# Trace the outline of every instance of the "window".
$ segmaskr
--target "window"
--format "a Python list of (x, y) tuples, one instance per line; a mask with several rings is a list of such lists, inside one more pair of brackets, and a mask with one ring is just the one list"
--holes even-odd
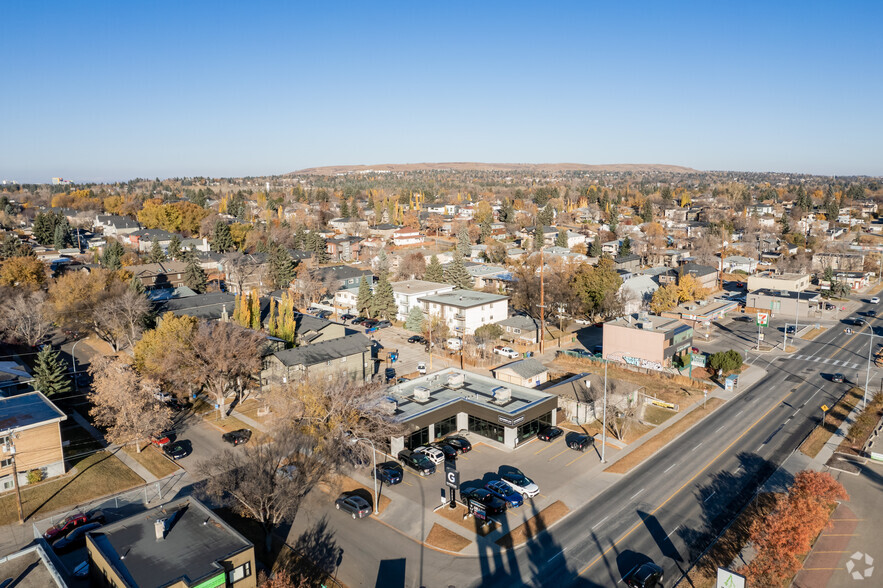
[(0, 436), (0, 445), (5, 445), (9, 444), (10, 440), (9, 436), (8, 435), (6, 436)]
[(502, 426), (471, 415), (468, 416), (468, 429), (469, 431), (496, 441), (503, 443), (504, 441), (504, 430)]
[(13, 463), (13, 459), (12, 458), (8, 458), (6, 459), (0, 460), (0, 468), (10, 467)]
[(513, 328), (512, 332), (515, 334), (521, 334), (521, 329), (517, 328)]
[(517, 432), (517, 437), (516, 442), (521, 443), (537, 434), (543, 427), (551, 425), (551, 411), (518, 427)]
[(251, 576), (251, 562), (246, 562), (239, 566), (228, 572), (228, 583), (234, 583)]
[(405, 444), (406, 448), (412, 449), (429, 443), (429, 434), (428, 427), (423, 427), (423, 428), (409, 435)]
[(12, 489), (14, 487), (14, 483), (11, 479), (9, 480), (4, 480), (2, 483), (2, 490), (4, 491)]
[(457, 415), (452, 416), (436, 423), (434, 431), (436, 439), (442, 438), (457, 430)]

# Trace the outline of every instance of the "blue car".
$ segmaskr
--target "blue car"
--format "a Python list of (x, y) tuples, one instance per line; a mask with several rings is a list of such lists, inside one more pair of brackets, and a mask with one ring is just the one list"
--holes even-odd
[(385, 462), (377, 465), (375, 471), (377, 478), (383, 483), (390, 485), (395, 485), (401, 483), (403, 478), (403, 470), (401, 466), (394, 462)]
[(489, 492), (507, 502), (510, 507), (519, 507), (523, 505), (523, 497), (517, 492), (502, 480), (496, 480), (487, 483), (485, 487)]

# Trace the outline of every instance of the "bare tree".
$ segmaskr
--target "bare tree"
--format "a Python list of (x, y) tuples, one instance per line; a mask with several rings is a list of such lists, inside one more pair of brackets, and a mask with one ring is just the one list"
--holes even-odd
[(317, 485), (335, 472), (336, 464), (334, 458), (317, 445), (313, 437), (288, 427), (278, 431), (272, 443), (255, 443), (232, 450), (228, 449), (201, 463), (198, 469), (205, 482), (199, 493), (229, 507), (242, 516), (256, 520), (264, 529), (267, 552), (271, 547), (273, 530), (282, 522), (294, 520), (305, 498)]
[(150, 305), (145, 295), (137, 292), (131, 288), (126, 288), (105, 300), (104, 303), (94, 309), (93, 318), (93, 328), (99, 337), (110, 344), (114, 351), (118, 351), (125, 345), (133, 346), (142, 333), (145, 318), (150, 310)]
[(106, 438), (113, 443), (120, 444), (136, 443), (138, 453), (142, 450), (140, 442), (169, 427), (171, 423), (170, 409), (156, 398), (155, 394), (160, 388), (153, 382), (139, 378), (128, 362), (120, 358), (99, 356), (93, 360), (89, 371), (94, 376), (93, 390), (88, 397), (93, 406), (89, 413), (98, 425), (107, 428)]
[(259, 263), (253, 256), (236, 251), (226, 255), (224, 259), (224, 266), (227, 283), (233, 286), (234, 293), (244, 293), (248, 284), (260, 280), (265, 269), (265, 264)]
[(31, 347), (35, 346), (45, 338), (52, 329), (52, 325), (46, 318), (44, 311), (44, 304), (47, 296), (42, 292), (21, 291), (10, 299), (0, 309), (0, 329), (9, 339), (24, 343)]

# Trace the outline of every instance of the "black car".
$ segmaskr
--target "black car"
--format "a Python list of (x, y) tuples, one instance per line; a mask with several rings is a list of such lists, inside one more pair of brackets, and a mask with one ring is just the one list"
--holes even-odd
[(377, 322), (374, 326), (378, 329), (380, 329), (387, 328), (392, 326), (392, 323), (388, 320), (382, 320)]
[(647, 588), (662, 587), (663, 575), (663, 568), (652, 562), (646, 562), (633, 570), (625, 579), (626, 585), (632, 588)]
[(167, 444), (163, 447), (164, 453), (173, 460), (181, 459), (190, 455), (191, 449), (181, 441)]
[(397, 457), (402, 464), (414, 470), (422, 476), (429, 476), (436, 472), (436, 466), (424, 455), (419, 453), (415, 453), (407, 449), (399, 452)]
[(222, 434), (222, 440), (235, 446), (241, 444), (247, 443), (250, 439), (252, 435), (252, 431), (248, 429), (240, 429), (230, 432)]
[(795, 334), (796, 332), (796, 326), (794, 325), (787, 325), (785, 330), (786, 334)]
[(569, 448), (579, 451), (583, 451), (593, 445), (594, 440), (592, 436), (585, 434), (571, 433), (566, 436), (566, 443)]
[(376, 465), (375, 474), (380, 482), (389, 485), (395, 485), (401, 483), (403, 479), (403, 470), (401, 466), (393, 462), (387, 462)]
[(356, 319), (356, 315), (350, 314), (351, 313), (346, 313), (342, 315), (339, 318), (344, 321)]
[(357, 317), (352, 319), (351, 324), (354, 325), (358, 325), (362, 324), (366, 319), (367, 321), (366, 317)]
[(78, 527), (63, 537), (53, 542), (52, 547), (57, 554), (66, 553), (75, 549), (85, 546), (85, 534), (102, 526), (101, 523), (93, 522)]
[(454, 461), (459, 453), (458, 449), (449, 444), (445, 442), (439, 442), (429, 445), (438, 449), (444, 453), (445, 459), (447, 461)]
[(473, 488), (461, 490), (461, 497), (464, 502), (471, 500), (481, 503), (485, 507), (485, 511), (488, 515), (503, 514), (506, 510), (507, 502), (493, 494), (485, 488)]
[(426, 344), (426, 338), (420, 335), (414, 335), (410, 337), (407, 339), (408, 343)]
[(323, 319), (328, 319), (332, 314), (332, 312), (327, 310), (323, 310), (316, 313), (316, 317)]
[(339, 510), (343, 510), (350, 513), (353, 519), (361, 519), (371, 514), (371, 506), (365, 499), (357, 495), (353, 495), (346, 493), (342, 493), (335, 502), (335, 508)]
[(551, 442), (552, 441), (563, 434), (562, 429), (554, 426), (548, 426), (541, 430), (537, 433), (537, 438), (543, 441)]
[(461, 436), (453, 436), (445, 438), (443, 442), (453, 447), (462, 454), (469, 452), (472, 448), (471, 444), (468, 440)]
[(844, 381), (844, 375), (841, 373), (834, 373), (832, 377), (832, 382), (839, 383), (845, 382)]
[(865, 313), (867, 317), (875, 318), (877, 315), (876, 311), (874, 310), (869, 310)]

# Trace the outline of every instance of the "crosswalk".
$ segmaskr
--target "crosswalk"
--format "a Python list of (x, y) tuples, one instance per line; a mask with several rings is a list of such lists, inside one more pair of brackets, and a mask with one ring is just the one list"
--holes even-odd
[(834, 367), (850, 368), (854, 369), (859, 367), (858, 363), (839, 360), (834, 360), (831, 358), (826, 358), (814, 356), (808, 356), (803, 354), (797, 355), (786, 356), (788, 360), (801, 360), (824, 364)]

